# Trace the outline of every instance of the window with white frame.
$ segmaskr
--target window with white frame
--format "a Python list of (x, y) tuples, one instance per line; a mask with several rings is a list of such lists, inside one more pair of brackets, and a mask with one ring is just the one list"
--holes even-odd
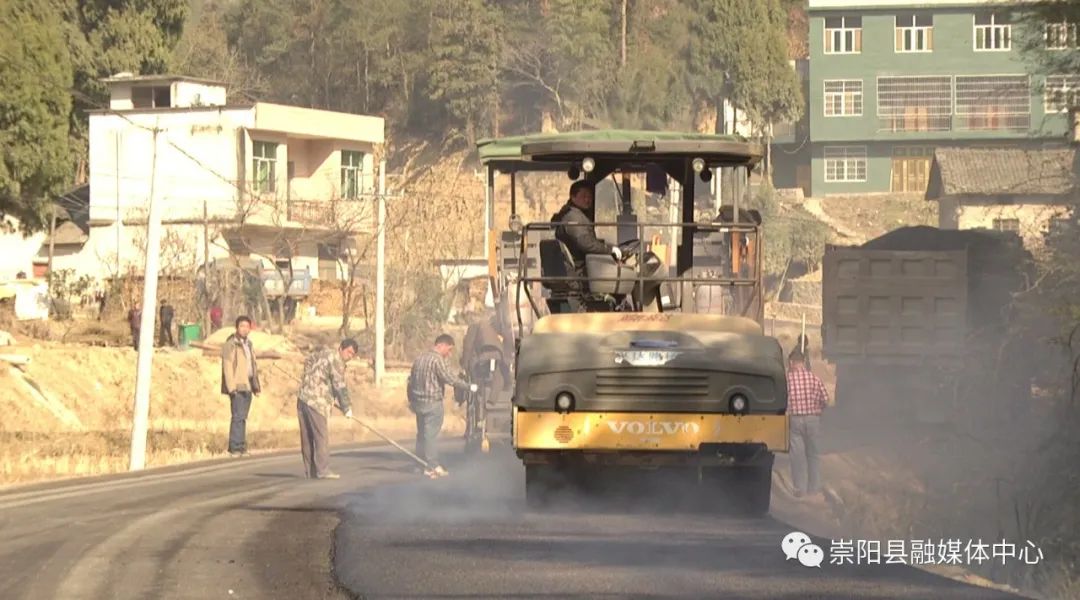
[(1013, 218), (994, 218), (992, 224), (994, 230), (1005, 232), (1018, 232), (1020, 228), (1020, 223), (1019, 219)]
[(1011, 49), (1011, 25), (1007, 17), (999, 13), (985, 12), (974, 15), (974, 46), (976, 51), (1005, 51)]
[(275, 191), (277, 152), (277, 144), (273, 142), (253, 141), (253, 183), (256, 193), (270, 193)]
[(863, 112), (863, 80), (827, 80), (823, 81), (824, 89), (824, 116), (861, 116)]
[(1074, 49), (1080, 48), (1080, 36), (1078, 36), (1078, 23), (1064, 20), (1062, 21), (1046, 23), (1045, 28), (1044, 36), (1046, 48), (1051, 50)]
[(867, 177), (867, 150), (865, 146), (825, 146), (824, 151), (825, 182), (865, 182)]
[(357, 151), (341, 150), (341, 191), (342, 197), (349, 199), (355, 199), (359, 197), (362, 192), (363, 186), (363, 171), (364, 153)]
[(846, 16), (842, 17), (825, 17), (825, 28), (824, 53), (829, 54), (854, 53), (861, 53), (861, 16)]
[(1054, 113), (1065, 112), (1073, 107), (1080, 106), (1080, 75), (1072, 74), (1068, 75), (1047, 75), (1044, 87), (1044, 110), (1048, 113)]
[(952, 80), (951, 76), (896, 76), (894, 77), (878, 77), (877, 82), (877, 101), (878, 127), (879, 131), (950, 131), (953, 106)]
[(933, 16), (928, 13), (901, 13), (896, 16), (895, 25), (895, 52), (928, 52), (933, 50)]
[(957, 129), (965, 130), (1001, 130), (1022, 131), (1030, 128), (1031, 93), (1029, 75), (978, 75), (976, 76), (956, 76), (955, 81), (955, 112), (958, 117)]

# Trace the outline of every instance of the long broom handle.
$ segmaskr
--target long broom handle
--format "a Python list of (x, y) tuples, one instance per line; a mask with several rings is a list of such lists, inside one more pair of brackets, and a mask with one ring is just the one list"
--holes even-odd
[(384, 434), (366, 422), (354, 416), (349, 418), (358, 423), (404, 453), (423, 466), (429, 468), (433, 468), (431, 465)]
[(806, 331), (806, 316), (804, 312), (802, 315), (801, 333), (800, 340), (800, 352), (805, 355)]
[[(357, 417), (353, 416), (348, 418), (358, 423), (411, 458), (422, 466), (429, 468), (434, 468), (434, 467), (387, 436), (374, 427)], [(300, 380), (280, 367), (275, 363), (270, 363), (280, 372), (288, 376), (299, 384)]]

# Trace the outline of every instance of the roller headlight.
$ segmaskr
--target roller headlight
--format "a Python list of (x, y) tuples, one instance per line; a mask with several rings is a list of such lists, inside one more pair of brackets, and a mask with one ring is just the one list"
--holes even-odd
[(592, 157), (587, 157), (582, 160), (582, 167), (581, 167), (584, 172), (588, 173), (593, 171), (595, 167), (595, 161)]
[(735, 394), (730, 401), (730, 405), (733, 412), (738, 413), (742, 413), (746, 411), (748, 407), (748, 399), (743, 394)]
[(691, 164), (693, 169), (695, 173), (700, 173), (705, 170), (705, 161), (700, 158), (693, 159)]
[(567, 392), (562, 392), (557, 395), (555, 400), (556, 408), (560, 411), (569, 411), (573, 405), (573, 396)]

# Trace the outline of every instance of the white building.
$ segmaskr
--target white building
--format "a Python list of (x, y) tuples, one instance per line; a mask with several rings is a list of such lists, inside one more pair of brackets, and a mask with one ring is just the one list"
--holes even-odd
[(30, 279), (33, 275), (33, 258), (46, 239), (46, 234), (38, 232), (25, 237), (20, 229), (21, 225), (20, 221), (12, 215), (1, 215), (0, 220), (0, 254), (3, 258), (0, 262), (0, 282), (15, 279), (21, 274)]
[[(53, 269), (70, 269), (102, 279), (116, 273), (142, 273), (149, 201), (163, 202), (162, 269), (193, 267), (232, 254), (258, 259), (268, 266), (276, 262), (318, 279), (320, 254), (335, 264), (335, 247), (344, 230), (373, 229), (374, 152), (384, 141), (384, 121), (380, 118), (267, 103), (227, 104), (225, 87), (217, 82), (178, 76), (134, 76), (125, 73), (105, 80), (111, 92), (110, 109), (91, 112), (89, 123), (89, 215), (87, 240), (70, 253), (54, 257)], [(38, 261), (48, 252), (43, 245)]]

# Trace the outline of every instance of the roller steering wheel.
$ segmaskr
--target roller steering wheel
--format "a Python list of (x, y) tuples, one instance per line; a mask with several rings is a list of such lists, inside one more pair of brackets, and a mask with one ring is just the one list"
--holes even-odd
[(640, 246), (640, 239), (631, 239), (616, 245), (620, 248), (622, 256), (621, 260), (618, 262), (625, 263), (631, 256), (637, 256), (638, 250)]

